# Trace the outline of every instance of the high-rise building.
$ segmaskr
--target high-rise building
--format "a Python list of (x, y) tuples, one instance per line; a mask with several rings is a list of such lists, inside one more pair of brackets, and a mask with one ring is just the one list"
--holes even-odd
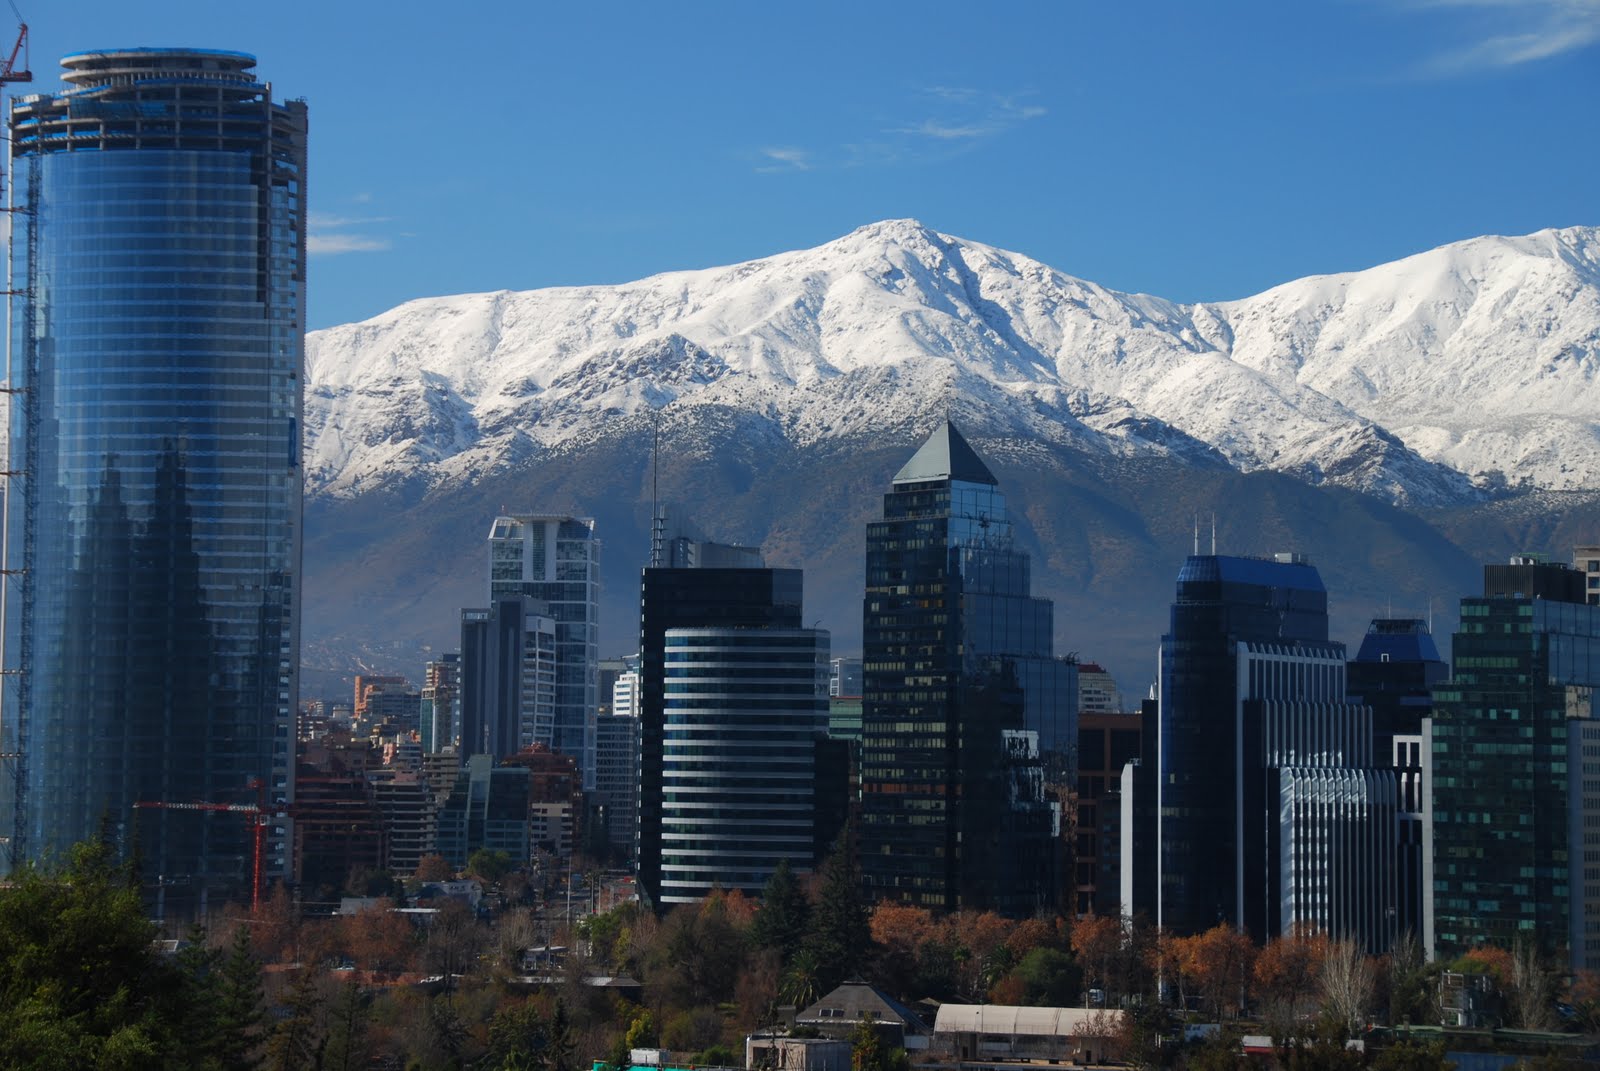
[(661, 905), (701, 900), (716, 888), (758, 896), (781, 862), (806, 870), (839, 830), (818, 827), (819, 797), (844, 787), (819, 771), (819, 748), (826, 740), (829, 633), (814, 629), (683, 627), (666, 630), (661, 823)]
[(666, 720), (666, 632), (675, 628), (802, 629), (802, 574), (798, 569), (649, 567), (642, 572), (639, 687), (637, 694), (641, 742), (638, 824), (638, 884), (642, 895), (660, 907), (662, 891), (664, 768)]
[[(13, 210), (10, 458), (8, 568), (21, 570), (21, 595), (8, 600), (3, 751), (22, 754), (7, 832), (15, 859), (41, 859), (95, 833), (105, 814), (126, 838), (134, 801), (241, 803), (292, 798), (300, 604), (301, 426), (306, 237), (304, 225), (307, 112), (303, 102), (275, 103), (250, 54), (218, 50), (133, 48), (71, 54), (62, 60), (64, 91), (14, 99), (9, 123)], [(238, 813), (140, 809), (138, 844), (145, 875), (167, 882), (166, 902), (189, 892), (195, 910), (219, 895), (245, 899), (251, 879), (252, 829)], [(265, 855), (267, 877), (285, 877), (287, 849), (274, 824)]]
[(831, 659), (828, 686), (828, 694), (830, 698), (860, 698), (863, 684), (863, 666), (861, 658), (840, 658)]
[(426, 663), (421, 698), (420, 732), (424, 753), (437, 752), (456, 744), (459, 724), (460, 652), (451, 652)]
[(1076, 912), (1081, 915), (1090, 913), (1115, 917), (1121, 913), (1121, 784), (1123, 767), (1139, 757), (1143, 718), (1139, 713), (1091, 712), (1080, 706), (1078, 725), (1076, 819), (1073, 860)]
[(460, 689), (461, 733), (459, 756), (463, 764), (474, 755), (485, 754), (496, 762), (535, 743), (547, 743), (555, 716), (555, 698), (558, 687), (558, 625), (542, 613), (545, 605), (525, 596), (504, 596), (485, 609), (464, 609), (461, 614)]
[(1116, 714), (1122, 712), (1115, 680), (1109, 672), (1095, 662), (1080, 663), (1078, 672), (1079, 688), (1079, 714)]
[(1600, 605), (1600, 546), (1586, 545), (1576, 547), (1574, 551), (1574, 566), (1583, 576), (1585, 602), (1589, 605)]
[(1018, 915), (1067, 906), (1071, 888), (1062, 834), (1071, 822), (1065, 812), (1073, 787), (1072, 752), (1076, 744), (1076, 665), (1052, 655), (1053, 605), (1030, 594), (1029, 557), (1013, 548), (1012, 527), (996, 478), (949, 421), (941, 425), (896, 475), (884, 501), (884, 519), (868, 524), (864, 624), (860, 845), (861, 867), (871, 895), (938, 909), (991, 909)]
[(615, 688), (619, 695), (626, 686), (630, 691), (625, 701), (613, 703), (612, 712), (597, 716), (597, 761), (595, 799), (599, 808), (598, 816), (603, 834), (615, 860), (634, 859), (637, 834), (638, 789), (640, 774), (640, 720), (632, 710), (631, 687), (637, 680), (637, 673), (622, 674)]
[(1374, 762), (1394, 768), (1397, 788), (1396, 876), (1397, 880), (1397, 931), (1419, 937), (1423, 931), (1423, 845), (1424, 807), (1422, 791), (1422, 726), (1431, 711), (1432, 688), (1449, 676), (1448, 665), (1441, 659), (1426, 622), (1418, 618), (1374, 618), (1355, 657), (1347, 666), (1347, 690), (1352, 700), (1373, 709)]
[(1371, 950), (1386, 951), (1395, 937), (1395, 776), (1373, 762), (1371, 710), (1345, 697), (1345, 647), (1328, 639), (1327, 593), (1316, 570), (1295, 554), (1269, 560), (1215, 555), (1191, 555), (1179, 573), (1170, 629), (1162, 640), (1156, 725), (1147, 725), (1134, 790), (1145, 806), (1123, 793), (1123, 815), (1133, 837), (1133, 910), (1151, 912), (1162, 927), (1185, 935), (1227, 922), (1263, 941), (1303, 925), (1360, 938)]
[(1425, 817), (1424, 888), (1433, 890), (1425, 908), (1424, 941), (1436, 957), (1451, 958), (1481, 943), (1511, 948), (1520, 940), (1530, 940), (1547, 960), (1578, 970), (1600, 966), (1600, 728), (1594, 717), (1593, 689), (1600, 684), (1600, 607), (1587, 605), (1587, 572), (1519, 556), (1509, 564), (1484, 566), (1484, 595), (1460, 600), (1460, 629), (1452, 638), (1452, 677), (1434, 687), (1432, 715), (1423, 729)]
[(542, 743), (575, 759), (586, 791), (595, 788), (595, 720), (598, 704), (600, 549), (592, 518), (529, 514), (496, 517), (489, 538), (489, 600), (515, 595), (528, 596), (542, 605), (539, 612), (554, 622), (556, 672), (553, 719), (547, 728), (541, 725), (533, 742)]

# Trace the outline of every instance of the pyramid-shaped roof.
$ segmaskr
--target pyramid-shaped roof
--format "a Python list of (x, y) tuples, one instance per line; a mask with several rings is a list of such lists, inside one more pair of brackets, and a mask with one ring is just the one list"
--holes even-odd
[(893, 483), (898, 484), (949, 479), (997, 486), (998, 481), (954, 425), (946, 418), (894, 477)]

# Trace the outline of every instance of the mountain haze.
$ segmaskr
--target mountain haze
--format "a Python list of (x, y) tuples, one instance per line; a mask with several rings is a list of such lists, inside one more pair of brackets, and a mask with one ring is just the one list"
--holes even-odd
[(410, 302), (371, 320), (310, 334), (307, 348), (308, 662), (336, 672), (359, 660), (416, 674), (419, 645), (451, 646), (456, 609), (483, 599), (484, 534), (498, 509), (569, 510), (598, 518), (607, 547), (604, 642), (619, 652), (629, 646), (651, 494), (650, 450), (660, 424), (660, 491), (715, 537), (763, 543), (772, 563), (807, 567), (808, 607), (832, 629), (841, 654), (859, 646), (862, 531), (890, 477), (934, 419), (950, 411), (1002, 481), (1035, 562), (1035, 589), (1058, 599), (1058, 645), (1111, 664), (1130, 687), (1148, 680), (1176, 570), (1194, 537), (1194, 514), (1219, 513), (1219, 550), (1253, 554), (1293, 548), (1311, 553), (1353, 628), (1394, 599), (1396, 609), (1448, 609), (1475, 584), (1476, 562), (1521, 548), (1565, 553), (1561, 543), (1527, 545), (1531, 537), (1595, 539), (1594, 495), (1600, 484), (1600, 230), (1582, 227), (1460, 242), (1365, 271), (1301, 279), (1235, 302), (1186, 304), (1110, 290), (1008, 252), (895, 219), (862, 228), (826, 245), (723, 268), (671, 273), (624, 285), (467, 295)]

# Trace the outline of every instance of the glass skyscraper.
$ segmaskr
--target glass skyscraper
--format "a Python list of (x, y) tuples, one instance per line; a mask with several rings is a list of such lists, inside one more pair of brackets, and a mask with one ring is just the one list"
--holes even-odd
[[(306, 108), (302, 102), (274, 103), (249, 54), (223, 51), (143, 48), (74, 54), (62, 59), (64, 91), (15, 99), (10, 115), (13, 220), (11, 395), (8, 565), (23, 572), (7, 599), (5, 743), (22, 754), (10, 828), (14, 858), (41, 859), (97, 832), (103, 817), (125, 838), (137, 802), (273, 803), (292, 796), (293, 722), (297, 691), (301, 501), (301, 391), (304, 317)], [(253, 831), (238, 813), (139, 810), (139, 847), (147, 880), (167, 885), (166, 904), (247, 895)], [(265, 865), (269, 876), (283, 873), (281, 837), (271, 836)]]
[(1424, 724), (1425, 870), (1424, 940), (1437, 958), (1450, 959), (1482, 943), (1507, 948), (1527, 940), (1548, 960), (1578, 971), (1600, 965), (1600, 724), (1594, 717), (1594, 689), (1600, 685), (1600, 608), (1586, 604), (1586, 573), (1561, 565), (1522, 559), (1484, 568), (1484, 595), (1460, 600), (1460, 629), (1452, 638), (1452, 677), (1434, 686), (1432, 718)]
[(1053, 604), (1030, 594), (1029, 557), (1013, 548), (1011, 523), (996, 479), (953, 425), (945, 422), (898, 472), (884, 500), (884, 518), (868, 525), (864, 625), (860, 845), (862, 871), (871, 895), (941, 910), (992, 909), (1020, 916), (1064, 905), (1072, 884), (1064, 871), (1063, 816), (1074, 782), (1072, 751), (1076, 744), (1076, 666), (1053, 656)]
[(552, 718), (538, 727), (533, 740), (572, 758), (577, 763), (586, 792), (595, 789), (596, 766), (595, 721), (600, 702), (598, 642), (599, 552), (592, 519), (549, 515), (497, 516), (489, 537), (489, 599), (526, 595), (540, 604), (539, 612), (555, 622), (555, 657), (556, 675)]

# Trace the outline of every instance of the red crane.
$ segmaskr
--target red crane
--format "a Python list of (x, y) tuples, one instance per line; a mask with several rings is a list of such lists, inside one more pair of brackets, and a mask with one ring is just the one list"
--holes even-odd
[[(19, 33), (10, 56), (0, 66), (0, 87), (6, 84), (32, 82), (33, 78), (29, 65), (27, 52), (28, 28), (27, 24), (21, 21), (19, 14)], [(17, 61), (20, 54), (23, 59), (23, 70), (17, 70)], [(12, 11), (16, 11), (15, 4)]]
[[(245, 804), (227, 803), (158, 801), (136, 801), (131, 805), (136, 809), (152, 809), (243, 814), (248, 816), (253, 835), (253, 868), (251, 893), (252, 914), (258, 912), (263, 888), (263, 864), (265, 832), (273, 817), (287, 813), (287, 807), (270, 810), (261, 802)], [(256, 789), (259, 797), (264, 797), (264, 784), (258, 779), (252, 779), (249, 786)]]

